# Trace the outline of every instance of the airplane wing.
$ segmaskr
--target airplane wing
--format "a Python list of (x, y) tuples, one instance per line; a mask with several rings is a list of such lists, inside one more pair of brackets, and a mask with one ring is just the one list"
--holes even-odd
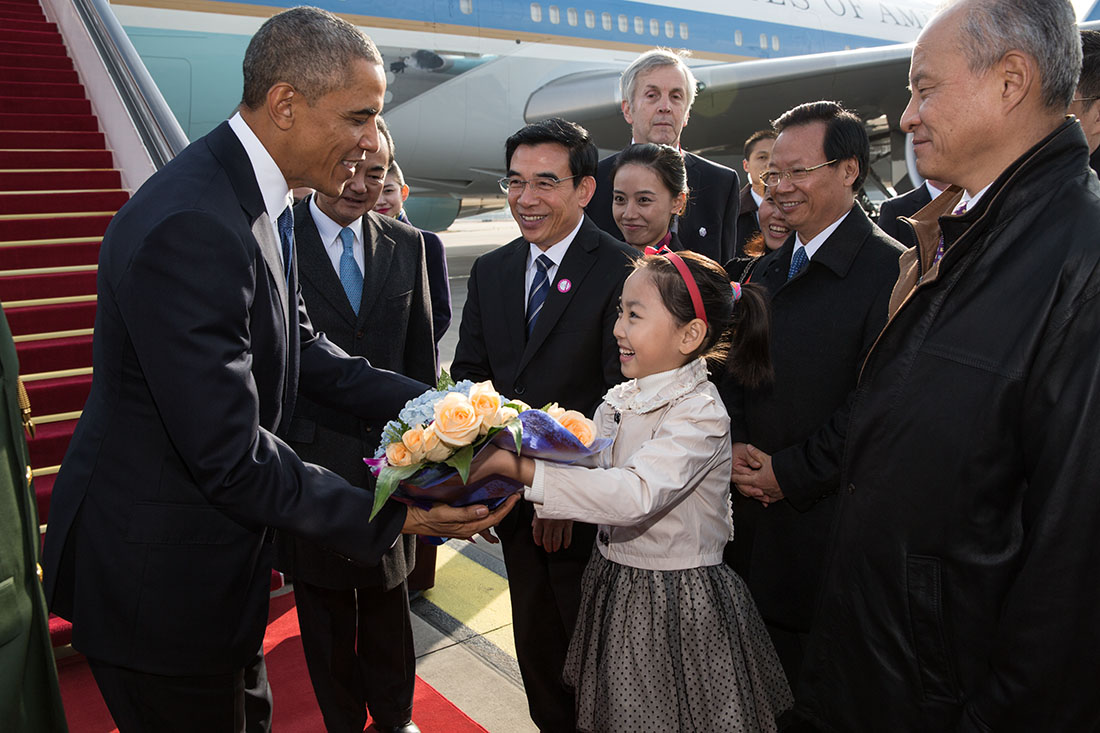
[[(912, 43), (801, 56), (692, 67), (701, 87), (681, 143), (689, 150), (717, 155), (730, 154), (739, 156), (743, 141), (756, 130), (769, 127), (771, 121), (790, 108), (807, 101), (827, 99), (838, 101), (867, 120), (886, 114), (895, 130), (909, 97), (907, 87)], [(528, 122), (559, 115), (587, 127), (597, 141), (621, 141), (626, 127), (620, 109), (618, 85), (620, 70), (600, 70), (566, 75), (540, 87), (529, 98), (524, 115)]]

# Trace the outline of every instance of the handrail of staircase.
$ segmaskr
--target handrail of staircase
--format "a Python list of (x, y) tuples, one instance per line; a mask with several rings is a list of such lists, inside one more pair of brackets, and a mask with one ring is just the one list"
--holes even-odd
[(74, 5), (99, 53), (156, 168), (162, 167), (189, 144), (187, 137), (106, 0), (72, 0)]

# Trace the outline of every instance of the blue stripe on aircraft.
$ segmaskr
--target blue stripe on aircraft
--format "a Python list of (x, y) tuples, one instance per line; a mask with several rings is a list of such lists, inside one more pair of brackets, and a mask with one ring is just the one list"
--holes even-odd
[[(433, 22), (468, 28), (474, 37), (481, 28), (544, 35), (554, 37), (646, 45), (686, 46), (700, 52), (767, 58), (791, 56), (889, 44), (895, 41), (712, 13), (685, 10), (624, 0), (544, 0), (535, 3), (524, 0), (409, 0), (382, 3), (377, 0), (313, 0), (313, 4), (335, 13), (384, 17), (423, 23), (429, 33)], [(876, 21), (889, 26), (914, 28), (914, 36), (922, 21), (917, 12), (882, 5), (879, 11), (881, 18), (869, 18), (849, 0), (831, 0), (822, 6), (835, 17)], [(276, 8), (288, 8), (301, 4), (299, 0), (253, 0), (252, 4), (258, 4)], [(814, 15), (797, 10), (798, 1), (792, 3), (792, 13), (812, 23)], [(585, 10), (594, 13), (595, 28), (588, 28)], [(531, 15), (534, 4), (540, 8), (541, 20), (536, 22)], [(605, 12), (611, 18), (611, 30), (605, 30), (603, 23)], [(558, 10), (558, 23), (551, 22), (551, 6)], [(687, 24), (688, 39), (680, 35), (680, 24)], [(570, 9), (576, 9), (576, 26), (570, 24)], [(626, 18), (626, 32), (620, 31), (620, 15)], [(642, 19), (642, 33), (636, 33), (636, 19)], [(673, 37), (667, 36), (666, 25), (671, 22)], [(657, 34), (652, 34), (651, 21), (656, 21)], [(766, 48), (761, 48), (761, 35), (766, 37)], [(779, 49), (773, 47), (773, 36), (779, 40)], [(735, 42), (740, 30), (741, 46)], [(471, 12), (462, 12), (465, 5)]]
[(1092, 7), (1088, 12), (1084, 18), (1084, 21), (1095, 21), (1100, 20), (1100, 0), (1097, 0)]

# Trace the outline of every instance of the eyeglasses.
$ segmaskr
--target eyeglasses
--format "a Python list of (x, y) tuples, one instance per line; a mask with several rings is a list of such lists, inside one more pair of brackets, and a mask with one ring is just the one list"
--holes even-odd
[(1091, 96), (1087, 97), (1080, 97), (1072, 99), (1072, 102), (1085, 102), (1094, 101), (1100, 98), (1100, 96)]
[(558, 178), (550, 176), (540, 177), (530, 180), (526, 180), (515, 177), (503, 177), (498, 180), (498, 184), (504, 193), (513, 194), (521, 194), (529, 184), (536, 193), (549, 193), (555, 190), (562, 182), (578, 177), (575, 175), (564, 178)]
[(836, 163), (839, 159), (834, 159), (824, 163), (806, 168), (795, 168), (782, 171), (769, 170), (764, 173), (761, 178), (765, 185), (771, 188), (778, 186), (784, 178), (794, 181), (801, 181), (807, 178), (810, 173), (819, 169)]

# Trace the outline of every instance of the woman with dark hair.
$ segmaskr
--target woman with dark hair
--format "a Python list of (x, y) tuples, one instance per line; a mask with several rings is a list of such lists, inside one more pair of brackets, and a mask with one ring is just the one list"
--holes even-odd
[(647, 143), (631, 145), (619, 155), (611, 174), (613, 187), (612, 214), (626, 241), (640, 251), (649, 246), (656, 248), (666, 246), (675, 251), (683, 249), (671, 229), (673, 218), (683, 212), (688, 199), (687, 177), (683, 157), (677, 149), (667, 145)]
[(765, 189), (765, 193), (757, 212), (760, 230), (744, 244), (744, 256), (730, 261), (725, 267), (731, 278), (740, 282), (750, 282), (752, 272), (760, 258), (769, 252), (780, 248), (793, 231), (787, 224), (785, 215), (774, 199), (773, 194), (769, 189)]

